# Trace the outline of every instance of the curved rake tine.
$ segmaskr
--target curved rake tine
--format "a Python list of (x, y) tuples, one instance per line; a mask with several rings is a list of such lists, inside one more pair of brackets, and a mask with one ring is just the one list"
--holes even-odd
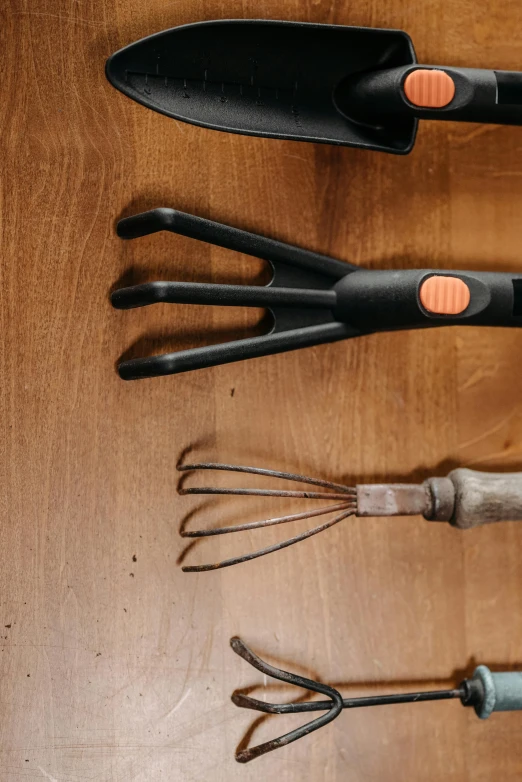
[[(259, 700), (250, 696), (239, 693), (233, 693), (232, 698), (235, 705), (242, 708), (253, 710), (268, 714), (276, 714), (303, 713), (317, 711), (326, 711), (331, 709), (332, 705), (332, 701), (313, 701), (278, 704)], [(348, 700), (343, 698), (343, 708), (349, 708), (349, 705), (362, 705), (358, 703), (355, 703), (356, 699)]]
[(186, 531), (184, 530), (180, 532), (180, 536), (186, 538), (198, 538), (219, 535), (262, 528), (289, 522), (311, 518), (347, 509), (355, 502), (351, 499), (346, 502), (333, 505), (310, 511), (268, 519), (260, 521), (205, 530)]
[(242, 473), (258, 475), (295, 482), (318, 486), (339, 491), (344, 491), (348, 493), (354, 493), (353, 487), (307, 476), (299, 474), (290, 473), (255, 467), (208, 462), (210, 463), (199, 463), (183, 465), (181, 464), (177, 465), (178, 472), (186, 472), (198, 470), (210, 470)]
[(248, 554), (238, 557), (231, 558), (218, 563), (202, 565), (185, 566), (181, 567), (184, 572), (201, 572), (219, 569), (248, 561), (283, 549), (301, 541), (311, 537), (331, 527), (348, 517), (354, 514), (356, 509), (355, 505), (348, 510), (344, 511), (334, 518), (324, 524), (307, 531), (287, 540)]
[(345, 500), (349, 496), (346, 492), (340, 493), (293, 491), (262, 489), (242, 488), (192, 487), (178, 489), (178, 494), (183, 495), (211, 495), (256, 496), (311, 499), (330, 500)]
[[(277, 668), (267, 663), (254, 654), (240, 638), (234, 637), (230, 642), (233, 651), (255, 668), (264, 674), (276, 679), (298, 687), (325, 695), (331, 699), (326, 713), (300, 727), (272, 740), (241, 751), (236, 754), (236, 761), (246, 763), (262, 755), (293, 742), (317, 730), (335, 719), (341, 712), (343, 708), (343, 699), (339, 692), (331, 687)], [(233, 696), (233, 702), (237, 705), (241, 705), (237, 696)]]
[[(234, 704), (238, 707), (258, 711), (267, 714), (279, 714), (286, 713), (292, 710), (285, 707), (290, 706), (295, 704), (275, 704), (270, 702), (262, 701), (240, 693), (234, 693), (231, 698)], [(327, 705), (324, 710), (328, 710), (331, 706), (331, 701), (326, 701)]]

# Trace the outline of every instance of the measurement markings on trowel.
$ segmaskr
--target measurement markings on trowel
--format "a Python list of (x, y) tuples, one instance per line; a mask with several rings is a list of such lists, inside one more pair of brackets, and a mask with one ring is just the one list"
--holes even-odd
[(133, 77), (144, 78), (144, 84), (143, 91), (150, 97), (156, 84), (161, 88), (181, 88), (183, 98), (189, 99), (194, 92), (203, 92), (216, 97), (224, 103), (231, 99), (239, 98), (261, 107), (267, 102), (287, 102), (289, 111), (297, 118), (298, 112), (296, 105), (297, 81), (293, 87), (272, 87), (256, 84), (252, 75), (249, 83), (208, 79), (208, 70), (205, 70), (203, 78), (188, 78), (183, 76), (160, 73), (157, 66), (157, 73), (152, 73), (148, 71), (126, 70), (125, 75), (127, 84)]

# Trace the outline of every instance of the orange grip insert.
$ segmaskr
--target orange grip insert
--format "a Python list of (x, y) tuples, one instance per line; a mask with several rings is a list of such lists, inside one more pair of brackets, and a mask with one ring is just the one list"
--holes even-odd
[(435, 276), (430, 277), (421, 284), (419, 294), (420, 300), (424, 308), (430, 312), (438, 314), (451, 315), (460, 314), (468, 307), (470, 300), (470, 291), (465, 282), (458, 278), (450, 276)]
[(404, 92), (407, 98), (411, 103), (420, 107), (435, 108), (440, 108), (446, 106), (453, 100), (455, 93), (455, 84), (453, 80), (445, 71), (431, 69), (420, 69), (410, 72), (406, 78), (403, 86)]

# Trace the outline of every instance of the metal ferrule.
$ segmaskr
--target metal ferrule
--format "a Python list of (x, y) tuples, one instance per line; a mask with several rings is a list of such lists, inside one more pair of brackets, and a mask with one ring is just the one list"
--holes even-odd
[(394, 516), (415, 516), (420, 515), (429, 520), (440, 521), (448, 521), (452, 518), (455, 502), (455, 489), (451, 480), (447, 478), (431, 478), (421, 484), (361, 484), (356, 487), (357, 495), (357, 516), (363, 517)]

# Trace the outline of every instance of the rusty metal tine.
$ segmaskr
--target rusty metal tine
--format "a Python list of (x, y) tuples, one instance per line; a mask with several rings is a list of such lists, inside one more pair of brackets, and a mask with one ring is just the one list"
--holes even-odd
[(355, 505), (354, 508), (343, 512), (324, 524), (314, 528), (282, 542), (248, 554), (238, 557), (231, 558), (218, 563), (202, 565), (185, 566), (181, 567), (184, 572), (201, 572), (219, 569), (248, 561), (283, 549), (317, 534), (331, 527), (355, 513)]
[(183, 496), (188, 495), (217, 495), (240, 496), (256, 496), (273, 497), (292, 498), (325, 500), (346, 500), (347, 497), (356, 496), (345, 493), (295, 491), (246, 488), (197, 487), (179, 488), (178, 493)]
[(344, 503), (335, 504), (318, 509), (305, 512), (268, 519), (260, 521), (205, 530), (185, 531), (180, 532), (181, 537), (190, 538), (197, 538), (225, 534), (256, 529), (304, 519), (311, 518), (332, 513), (336, 511), (346, 509), (353, 505), (355, 510), (355, 506), (354, 501), (350, 500)]
[(200, 470), (211, 470), (244, 473), (259, 475), (273, 478), (308, 484), (343, 492), (353, 493), (354, 488), (344, 485), (295, 473), (282, 472), (263, 468), (239, 465), (234, 465), (222, 463), (206, 462), (201, 463), (189, 464), (184, 465), (180, 464), (177, 467), (178, 471), (185, 472)]

